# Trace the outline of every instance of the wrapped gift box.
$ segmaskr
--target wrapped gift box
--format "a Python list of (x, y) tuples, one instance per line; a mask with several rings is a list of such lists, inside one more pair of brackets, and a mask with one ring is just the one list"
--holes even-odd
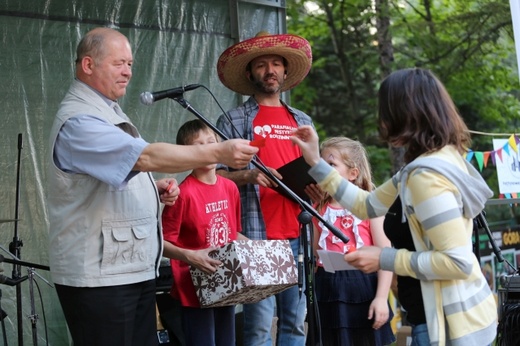
[(298, 283), (298, 275), (293, 254), (289, 242), (285, 240), (236, 240), (211, 253), (212, 257), (221, 261), (222, 264), (215, 273), (209, 275), (193, 267), (191, 269), (191, 276), (201, 307), (213, 307), (257, 302), (265, 298), (278, 293)]

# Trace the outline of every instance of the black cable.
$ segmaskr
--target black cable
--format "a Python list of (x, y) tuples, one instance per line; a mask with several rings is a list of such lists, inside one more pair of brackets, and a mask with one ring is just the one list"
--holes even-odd
[(40, 299), (40, 303), (42, 311), (42, 315), (44, 327), (45, 337), (46, 341), (46, 345), (49, 345), (48, 330), (47, 322), (46, 317), (45, 309), (44, 307), (42, 293), (39, 285), (37, 281), (35, 280), (33, 281), (36, 286), (38, 293), (38, 295)]
[(231, 126), (233, 130), (239, 138), (244, 139), (242, 134), (240, 134), (238, 130), (234, 125), (229, 115), (223, 108), (216, 97), (214, 95), (210, 89), (203, 85), (200, 86), (209, 92), (216, 104), (217, 104), (223, 115), (229, 123)]

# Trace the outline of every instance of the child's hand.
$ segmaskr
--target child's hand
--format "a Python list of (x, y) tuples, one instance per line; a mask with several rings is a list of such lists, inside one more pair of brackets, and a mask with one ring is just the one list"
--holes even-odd
[(377, 330), (381, 327), (388, 321), (389, 317), (389, 310), (388, 306), (387, 297), (378, 297), (376, 296), (372, 302), (369, 308), (369, 312), (368, 319), (373, 319), (373, 323), (372, 327)]
[(187, 262), (191, 265), (204, 272), (208, 274), (214, 273), (222, 263), (222, 262), (213, 258), (209, 256), (210, 253), (219, 248), (215, 247), (209, 247), (209, 248), (197, 250), (186, 250), (186, 254)]
[(321, 201), (325, 198), (326, 193), (316, 184), (310, 184), (306, 186), (305, 185), (304, 191), (309, 197), (311, 200), (312, 204), (315, 204)]

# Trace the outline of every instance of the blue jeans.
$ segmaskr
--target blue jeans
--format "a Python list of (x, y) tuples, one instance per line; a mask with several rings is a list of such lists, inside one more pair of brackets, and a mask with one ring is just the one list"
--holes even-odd
[[(278, 316), (276, 345), (285, 346), (305, 346), (305, 328), (304, 328), (306, 309), (306, 300), (304, 292), (300, 296), (299, 287), (295, 285), (275, 295), (253, 304), (244, 304), (243, 308), (244, 326), (244, 346), (272, 346), (271, 330), (276, 305), (276, 316)], [(299, 238), (289, 240), (293, 253), (295, 259), (298, 259)]]
[(430, 346), (430, 342), (427, 328), (427, 324), (420, 324), (418, 325), (412, 325), (411, 335), (412, 339), (411, 346)]

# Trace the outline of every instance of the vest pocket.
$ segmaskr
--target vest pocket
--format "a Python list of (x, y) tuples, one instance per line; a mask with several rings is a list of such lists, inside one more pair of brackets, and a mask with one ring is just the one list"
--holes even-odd
[(153, 240), (149, 236), (156, 230), (157, 224), (154, 218), (149, 217), (131, 220), (104, 220), (102, 225), (103, 241), (103, 253), (101, 265), (101, 275), (110, 275), (144, 271), (148, 270), (154, 266), (154, 258), (152, 252)]

